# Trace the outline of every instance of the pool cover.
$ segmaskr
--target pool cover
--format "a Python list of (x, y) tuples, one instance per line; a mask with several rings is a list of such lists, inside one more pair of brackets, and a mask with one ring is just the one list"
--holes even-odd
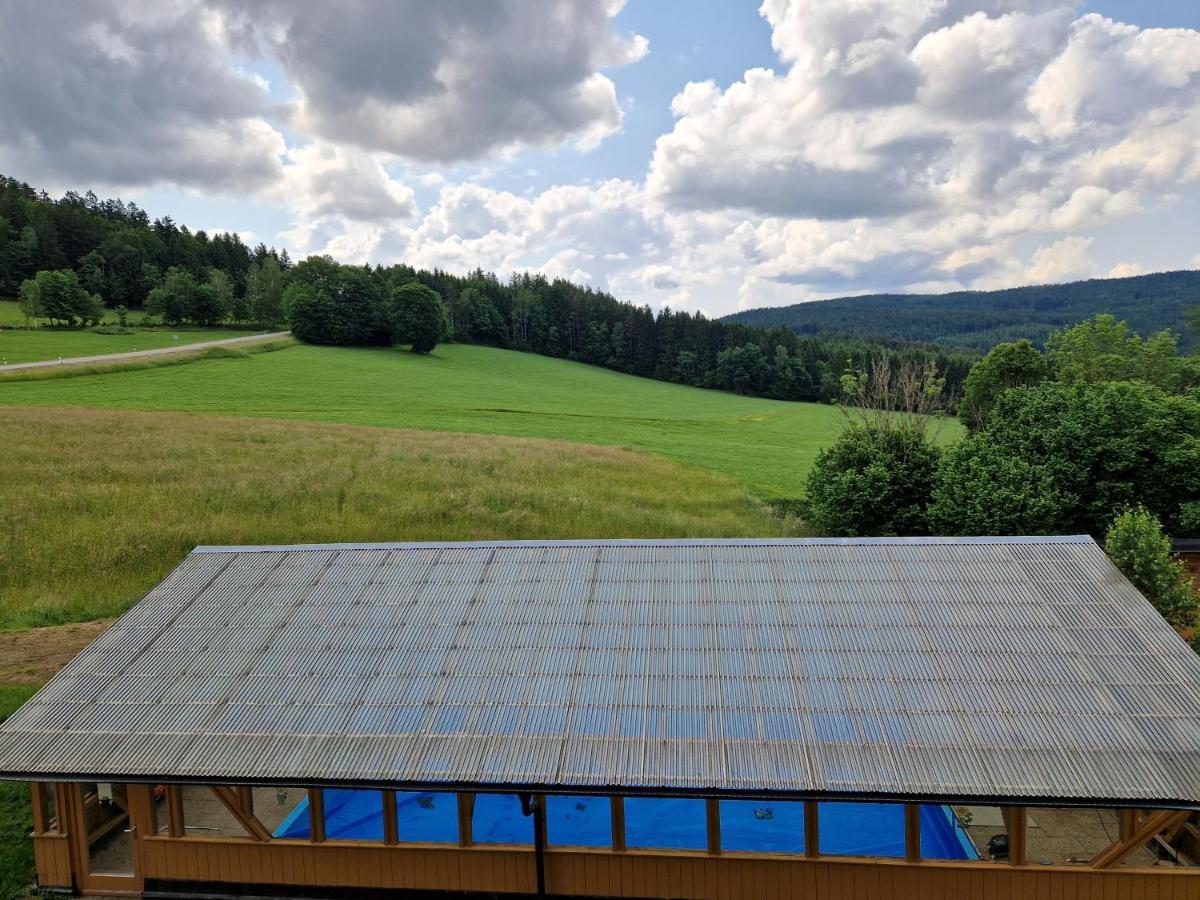
[[(905, 851), (903, 805), (895, 804), (821, 802), (819, 808), (821, 853), (863, 856), (903, 857)], [(721, 804), (721, 848), (731, 851), (804, 852), (803, 803), (791, 801), (722, 800)], [(696, 799), (627, 797), (625, 803), (627, 845), (631, 847), (666, 849), (704, 849), (706, 845), (705, 801)], [(564, 846), (609, 846), (611, 842), (610, 802), (606, 796), (548, 796), (547, 801), (547, 829), (549, 844)], [(402, 841), (458, 842), (457, 802), (452, 793), (397, 792), (398, 831)], [(381, 794), (376, 790), (325, 790), (326, 839), (382, 841), (383, 837)], [(477, 794), (473, 817), (473, 838), (476, 843), (532, 844), (532, 819), (522, 815), (518, 797), (504, 794)], [(949, 806), (921, 805), (922, 856), (932, 859), (976, 859), (978, 855)], [(279, 838), (307, 839), (310, 834), (307, 801), (302, 801), (274, 833)]]

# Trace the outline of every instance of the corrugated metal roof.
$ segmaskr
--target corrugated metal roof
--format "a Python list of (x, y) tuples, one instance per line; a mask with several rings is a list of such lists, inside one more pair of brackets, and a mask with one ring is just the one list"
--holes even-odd
[(199, 548), (0, 728), (0, 771), (7, 776), (366, 784), (705, 793), (1135, 802), (1145, 805), (1200, 805), (1200, 661), (1087, 537), (1064, 538), (634, 541)]

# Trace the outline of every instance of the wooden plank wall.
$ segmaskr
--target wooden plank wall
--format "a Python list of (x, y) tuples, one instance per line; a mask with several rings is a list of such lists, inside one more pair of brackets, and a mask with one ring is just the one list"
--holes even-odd
[(1188, 552), (1178, 554), (1179, 558), (1183, 563), (1186, 569), (1192, 577), (1194, 582), (1200, 586), (1200, 552)]
[(70, 838), (67, 834), (47, 833), (32, 836), (36, 875), (39, 886), (46, 888), (69, 888), (72, 884), (72, 871)]
[[(1022, 868), (986, 863), (908, 863), (902, 860), (820, 859), (729, 853), (717, 857), (699, 853), (551, 848), (546, 852), (547, 892), (561, 895), (659, 898), (690, 897), (699, 900), (765, 900), (789, 898), (836, 900), (870, 897), (876, 900), (958, 900), (965, 897), (998, 898), (1125, 898), (1141, 900), (1200, 900), (1200, 872), (1172, 869), (1091, 871), (1082, 868), (1033, 866)], [(477, 845), (468, 848), (430, 844), (390, 846), (360, 842), (324, 842), (275, 841), (265, 844), (231, 839), (154, 837), (141, 840), (145, 878), (287, 885), (532, 893), (536, 888), (533, 848)]]

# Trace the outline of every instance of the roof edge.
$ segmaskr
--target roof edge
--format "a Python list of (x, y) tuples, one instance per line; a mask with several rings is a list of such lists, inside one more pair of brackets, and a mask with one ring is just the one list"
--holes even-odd
[(1096, 544), (1090, 535), (1053, 535), (1047, 536), (892, 537), (836, 538), (760, 538), (596, 539), (435, 542), (364, 542), (269, 545), (198, 545), (191, 551), (196, 554), (338, 550), (441, 549), (520, 547), (573, 547), (632, 546), (655, 547), (688, 546), (838, 546), (923, 545), (1016, 545)]

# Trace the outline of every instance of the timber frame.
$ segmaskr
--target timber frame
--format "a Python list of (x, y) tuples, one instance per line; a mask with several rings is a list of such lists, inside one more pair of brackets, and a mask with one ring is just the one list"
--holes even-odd
[[(1002, 808), (1010, 845), (1008, 861), (941, 861), (922, 858), (920, 804), (904, 804), (905, 848), (903, 859), (822, 855), (819, 845), (820, 813), (816, 800), (805, 803), (805, 852), (801, 854), (733, 852), (722, 847), (719, 801), (710, 797), (705, 804), (707, 847), (696, 850), (646, 850), (627, 847), (622, 796), (610, 797), (612, 832), (610, 847), (570, 847), (547, 844), (542, 794), (522, 795), (522, 803), (535, 818), (534, 845), (476, 844), (471, 836), (475, 793), (457, 793), (458, 843), (415, 842), (398, 833), (395, 790), (382, 789), (383, 841), (328, 840), (324, 832), (322, 788), (308, 787), (310, 839), (277, 839), (255, 814), (249, 788), (208, 784), (208, 789), (245, 832), (244, 837), (186, 834), (180, 785), (166, 785), (163, 807), (156, 817), (151, 785), (129, 784), (127, 816), (132, 836), (134, 877), (123, 883), (104, 884), (104, 892), (134, 895), (189, 890), (236, 893), (254, 886), (288, 889), (292, 892), (398, 890), (506, 893), (542, 896), (748, 898), (765, 896), (828, 898), (956, 898), (964, 896), (1128, 896), (1154, 900), (1200, 899), (1200, 869), (1118, 867), (1121, 861), (1162, 833), (1182, 826), (1192, 813), (1187, 810), (1121, 811), (1119, 837), (1084, 866), (1028, 865), (1025, 852), (1026, 808)], [(32, 784), (35, 858), (39, 885), (50, 890), (86, 887), (87, 848), (81, 846), (83, 793), (77, 783)], [(48, 794), (54, 798), (55, 816), (46, 815)]]

